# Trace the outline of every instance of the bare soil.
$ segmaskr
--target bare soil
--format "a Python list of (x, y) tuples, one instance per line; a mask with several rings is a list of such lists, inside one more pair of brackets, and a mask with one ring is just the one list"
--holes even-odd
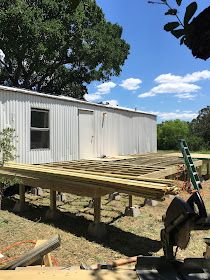
[[(164, 202), (160, 202), (156, 207), (143, 206), (144, 199), (135, 197), (133, 203), (140, 206), (140, 216), (136, 218), (124, 216), (125, 207), (128, 203), (128, 196), (121, 194), (120, 201), (112, 201), (108, 203), (107, 197), (102, 198), (102, 221), (107, 224), (108, 235), (107, 239), (102, 241), (95, 239), (88, 235), (87, 230), (88, 225), (93, 219), (93, 209), (88, 208), (89, 199), (67, 194), (67, 203), (58, 202), (58, 208), (60, 212), (60, 218), (55, 221), (46, 220), (45, 214), (49, 204), (49, 193), (44, 191), (44, 197), (34, 196), (28, 193), (26, 199), (28, 207), (28, 211), (18, 215), (13, 213), (12, 209), (18, 196), (11, 199), (3, 199), (3, 209), (0, 213), (0, 251), (6, 246), (18, 241), (43, 239), (47, 239), (56, 233), (61, 236), (62, 243), (61, 247), (53, 252), (53, 256), (56, 258), (60, 265), (78, 265), (82, 263), (88, 264), (103, 263), (123, 257), (127, 256), (142, 255), (161, 255), (160, 231), (163, 226), (162, 221), (162, 217), (171, 201), (168, 197)], [(202, 257), (205, 249), (204, 237), (210, 237), (210, 231), (200, 231), (192, 233), (190, 244), (186, 250), (182, 251), (178, 251), (177, 258), (191, 257)], [(207, 209), (210, 213), (210, 180), (203, 183), (203, 197), (205, 201)], [(11, 257), (18, 255), (29, 249), (31, 245), (24, 244), (8, 251), (5, 255)], [(186, 199), (189, 195), (184, 192), (180, 195)]]

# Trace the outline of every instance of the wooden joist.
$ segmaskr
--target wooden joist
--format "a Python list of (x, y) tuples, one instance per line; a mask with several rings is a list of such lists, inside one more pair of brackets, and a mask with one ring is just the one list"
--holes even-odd
[[(75, 171), (63, 170), (45, 166), (38, 165), (34, 165), (20, 164), (11, 163), (2, 168), (3, 172), (4, 171), (12, 173), (21, 178), (21, 177), (26, 176), (35, 180), (37, 180), (45, 185), (50, 184), (45, 188), (53, 189), (59, 191), (73, 193), (78, 193), (80, 196), (82, 192), (83, 195), (90, 194), (87, 196), (98, 197), (107, 193), (115, 192), (115, 191), (132, 195), (142, 196), (143, 197), (161, 200), (166, 194), (173, 194), (177, 193), (177, 187), (175, 187), (173, 181), (165, 180), (154, 180), (139, 178), (114, 177), (109, 174), (109, 176), (89, 173), (84, 173)], [(28, 184), (25, 181), (24, 184)]]

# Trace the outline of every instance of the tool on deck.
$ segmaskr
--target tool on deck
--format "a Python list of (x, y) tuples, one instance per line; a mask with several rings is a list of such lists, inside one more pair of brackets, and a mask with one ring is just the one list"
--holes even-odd
[[(210, 280), (210, 259), (202, 258), (188, 258), (183, 261), (176, 260), (177, 249), (186, 249), (190, 240), (191, 231), (204, 230), (210, 229), (210, 217), (207, 213), (204, 202), (199, 192), (202, 187), (190, 154), (186, 141), (181, 138), (180, 143), (181, 150), (188, 170), (190, 174), (191, 181), (195, 191), (186, 202), (179, 197), (175, 197), (169, 206), (164, 217), (163, 216), (164, 227), (161, 231), (161, 239), (164, 255), (161, 257), (138, 257), (136, 267), (137, 273), (141, 280), (206, 280)], [(205, 240), (208, 247), (209, 245), (209, 238)]]

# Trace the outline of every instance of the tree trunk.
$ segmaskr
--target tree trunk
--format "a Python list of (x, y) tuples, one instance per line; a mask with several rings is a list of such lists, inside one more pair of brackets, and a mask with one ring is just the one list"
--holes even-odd
[(0, 210), (2, 210), (2, 199), (3, 197), (1, 193), (0, 194)]

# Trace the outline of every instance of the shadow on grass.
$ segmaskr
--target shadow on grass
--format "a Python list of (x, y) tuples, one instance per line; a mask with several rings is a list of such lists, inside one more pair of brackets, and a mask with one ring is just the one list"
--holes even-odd
[[(119, 252), (127, 256), (142, 255), (151, 255), (156, 252), (160, 250), (161, 246), (161, 242), (156, 240), (141, 236), (125, 231), (113, 225), (106, 224), (108, 233), (107, 238), (103, 240), (99, 240), (89, 235), (87, 231), (88, 227), (91, 222), (82, 216), (78, 216), (72, 213), (68, 212), (59, 212), (59, 219), (55, 220), (49, 220), (45, 218), (45, 214), (49, 207), (45, 206), (37, 206), (26, 202), (26, 204), (28, 211), (16, 214), (21, 217), (25, 218), (32, 221), (51, 225), (62, 230), (70, 233), (78, 237), (82, 237), (90, 241), (93, 241), (106, 247)], [(14, 198), (10, 199), (4, 198), (2, 202), (2, 210), (6, 210), (13, 213), (13, 208), (16, 201)]]

